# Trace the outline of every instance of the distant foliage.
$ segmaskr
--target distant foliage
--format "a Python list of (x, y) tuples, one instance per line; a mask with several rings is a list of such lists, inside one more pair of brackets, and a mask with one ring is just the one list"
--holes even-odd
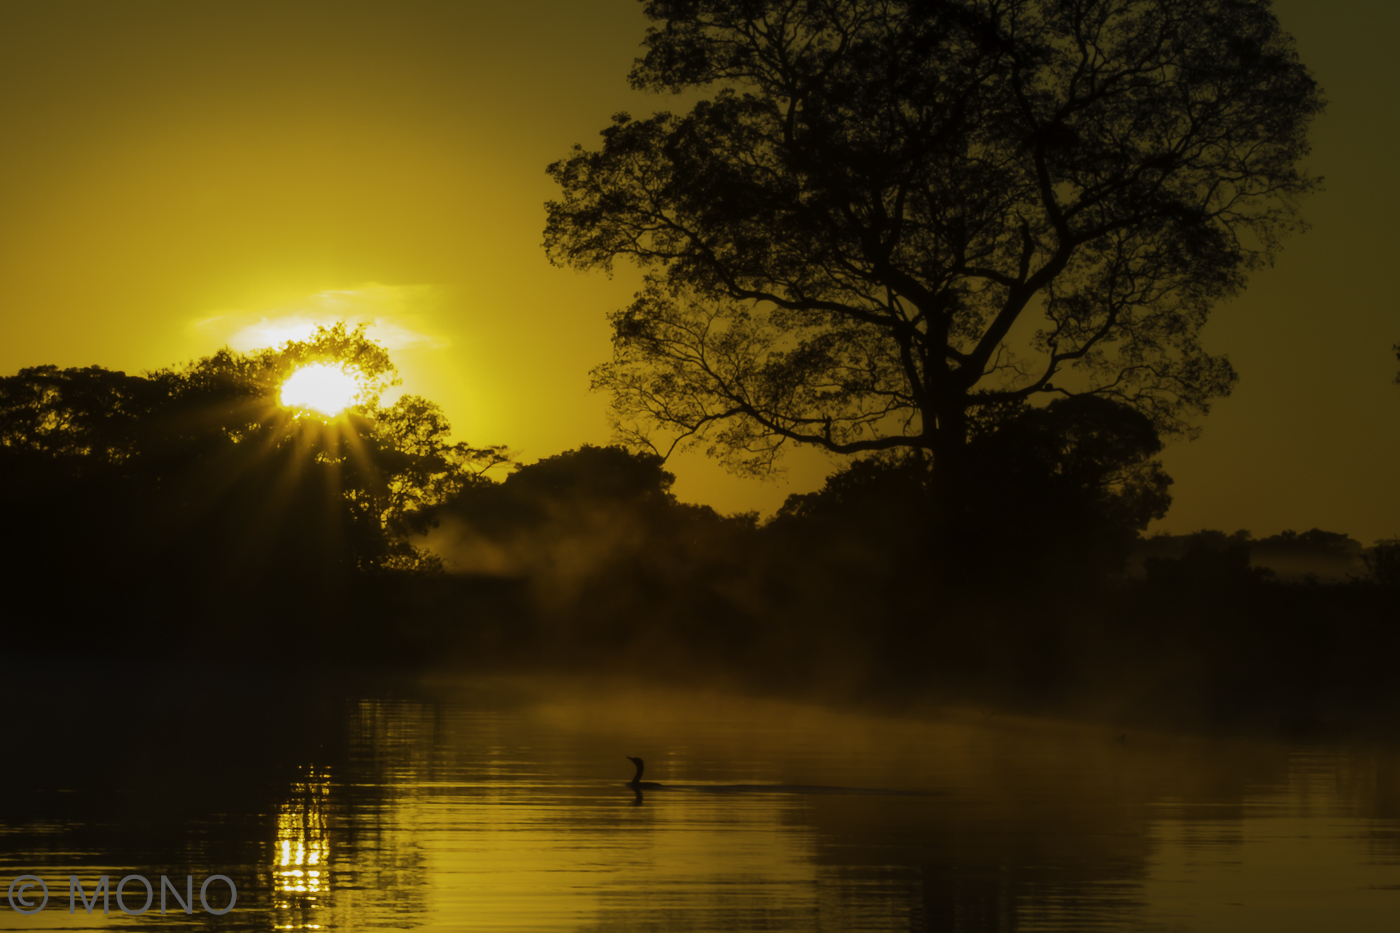
[(505, 639), (524, 637), (532, 620), (548, 633), (535, 644), (536, 650), (577, 663), (616, 663), (637, 652), (667, 653), (684, 649), (695, 660), (720, 656), (748, 644), (756, 620), (746, 614), (744, 586), (755, 552), (756, 521), (752, 515), (722, 517), (709, 507), (680, 503), (670, 491), (674, 478), (658, 455), (632, 453), (622, 448), (586, 446), (516, 468), (502, 483), (467, 485), (447, 501), (419, 513), (414, 519), (450, 569), (475, 578), (495, 577), (522, 581), (530, 597), (530, 609), (512, 621)]
[(934, 463), (927, 457), (887, 455), (856, 461), (829, 477), (821, 491), (790, 497), (775, 518), (775, 526), (799, 528), (819, 541), (855, 540), (879, 561), (906, 560), (911, 550), (928, 563), (919, 575), (926, 578), (936, 562), (952, 565), (945, 582), (996, 579), (1033, 591), (1042, 585), (1079, 586), (1122, 572), (1135, 537), (1170, 507), (1170, 480), (1157, 457), (1163, 446), (1150, 419), (1121, 404), (1094, 396), (1059, 399), (1042, 408), (1017, 407), (1003, 411), (997, 420), (982, 423), (968, 447), (969, 467), (956, 493), (960, 508), (949, 527), (931, 520), (937, 505)]
[(1197, 601), (1204, 599), (1217, 599), (1257, 585), (1273, 577), (1272, 571), (1254, 566), (1251, 561), (1251, 552), (1255, 543), (1250, 532), (1241, 531), (1231, 534), (1213, 530), (1206, 530), (1187, 536), (1184, 553), (1177, 558), (1149, 558), (1145, 563), (1148, 587), (1152, 591), (1172, 600)]
[(1400, 537), (1378, 541), (1366, 556), (1365, 560), (1374, 580), (1382, 585), (1395, 587), (1400, 585)]
[[(411, 544), (404, 522), (408, 513), (447, 500), (507, 457), (504, 448), (477, 448), (449, 441), (450, 427), (438, 406), (411, 395), (382, 407), (379, 396), (398, 379), (387, 353), (357, 328), (321, 328), (311, 339), (246, 354), (225, 349), (185, 365), (134, 376), (99, 368), (30, 367), (0, 381), (0, 506), (8, 517), (10, 534), (21, 545), (3, 573), (13, 598), (70, 614), (86, 614), (109, 598), (141, 599), (152, 616), (174, 617), (184, 607), (220, 605), (220, 612), (307, 612), (318, 618), (350, 596), (354, 579), (373, 572), (435, 568), (436, 559)], [(334, 419), (278, 406), (280, 384), (301, 365), (328, 360), (353, 364), (366, 386), (356, 405)]]

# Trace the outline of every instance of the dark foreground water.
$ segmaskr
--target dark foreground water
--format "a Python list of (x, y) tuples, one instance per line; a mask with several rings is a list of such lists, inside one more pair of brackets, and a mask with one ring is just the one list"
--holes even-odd
[[(1341, 741), (1206, 740), (1005, 718), (970, 709), (915, 721), (840, 715), (812, 707), (681, 691), (611, 692), (565, 683), (439, 683), (424, 689), (242, 674), (214, 676), (187, 669), (115, 678), (94, 672), (11, 673), (3, 687), (7, 721), (0, 803), (0, 887), (31, 873), (50, 885), (48, 908), (27, 917), (0, 900), (0, 929), (171, 929), (193, 926), (231, 930), (997, 930), (1378, 931), (1400, 929), (1400, 753), (1389, 747)], [(69, 909), (69, 875), (79, 876), (90, 898), (100, 876), (129, 876), (170, 877), (182, 897), (193, 875), (194, 915), (184, 915), (170, 895), (142, 916)], [(199, 906), (199, 885), (215, 873), (238, 885), (235, 909), (218, 917)], [(647, 759), (645, 779), (671, 786), (636, 793), (627, 754)], [(140, 910), (146, 891), (135, 879), (124, 888), (127, 907)], [(228, 887), (216, 881), (207, 889), (210, 908), (227, 905)]]

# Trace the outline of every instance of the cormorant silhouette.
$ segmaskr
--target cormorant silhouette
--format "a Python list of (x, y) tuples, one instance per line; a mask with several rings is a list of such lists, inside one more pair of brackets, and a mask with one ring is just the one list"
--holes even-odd
[(626, 756), (636, 767), (636, 772), (632, 781), (627, 786), (637, 790), (651, 790), (662, 789), (664, 785), (654, 782), (644, 782), (641, 780), (644, 769), (644, 762), (641, 758)]

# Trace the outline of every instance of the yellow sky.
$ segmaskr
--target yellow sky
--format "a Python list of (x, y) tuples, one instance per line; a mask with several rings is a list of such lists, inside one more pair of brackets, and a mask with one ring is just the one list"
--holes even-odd
[[(509, 444), (527, 461), (608, 437), (604, 398), (587, 392), (588, 370), (611, 353), (605, 314), (629, 301), (638, 277), (622, 267), (614, 279), (550, 268), (540, 247), (545, 201), (556, 193), (543, 169), (577, 141), (591, 146), (613, 111), (651, 112), (669, 102), (633, 93), (624, 80), (646, 26), (637, 0), (558, 0), (336, 3), (41, 2), (7, 0), (0, 16), (0, 374), (41, 363), (143, 370), (297, 331), (321, 319), (376, 320), (411, 390), (443, 404), (462, 438), (477, 444)], [(1162, 529), (1249, 528), (1259, 535), (1318, 526), (1370, 540), (1400, 532), (1400, 394), (1391, 344), (1400, 341), (1400, 309), (1387, 280), (1399, 249), (1400, 67), (1389, 45), (1400, 28), (1400, 10), (1385, 0), (1282, 0), (1275, 7), (1333, 102), (1317, 128), (1314, 169), (1327, 176), (1327, 191), (1304, 205), (1314, 230), (1288, 243), (1275, 268), (1257, 276), (1245, 298), (1220, 308), (1205, 336), (1210, 349), (1227, 352), (1243, 376), (1234, 396), (1218, 404), (1198, 442), (1173, 444), (1166, 458), (1177, 502)], [(696, 456), (676, 462), (678, 495), (728, 511), (775, 508), (787, 493), (812, 488), (830, 467), (822, 456), (796, 460), (786, 483), (737, 480)]]

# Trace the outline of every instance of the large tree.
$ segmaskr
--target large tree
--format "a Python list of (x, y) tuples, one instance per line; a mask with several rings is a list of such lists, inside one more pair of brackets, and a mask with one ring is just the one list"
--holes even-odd
[(1236, 380), (1228, 361), (1203, 349), (1198, 336), (1212, 305), (1239, 292), (1249, 271), (1271, 260), (1283, 235), (1298, 226), (1295, 201), (1318, 184), (1297, 165), (1308, 149), (1307, 128), (1324, 102), (1265, 0), (645, 0), (652, 27), (630, 80), (639, 89), (683, 93), (696, 102), (683, 114), (614, 117), (598, 150), (580, 148), (548, 168), (563, 194), (549, 205), (544, 245), (555, 263), (606, 270), (626, 256), (649, 272), (633, 304), (613, 314), (615, 359), (595, 370), (595, 385), (612, 391), (619, 429), (634, 443), (701, 443), (735, 468), (762, 471), (792, 441), (842, 454), (898, 450), (931, 452), (936, 473), (955, 480), (974, 429), (1048, 397), (1090, 393), (1133, 407), (1166, 433), (1181, 432)]

